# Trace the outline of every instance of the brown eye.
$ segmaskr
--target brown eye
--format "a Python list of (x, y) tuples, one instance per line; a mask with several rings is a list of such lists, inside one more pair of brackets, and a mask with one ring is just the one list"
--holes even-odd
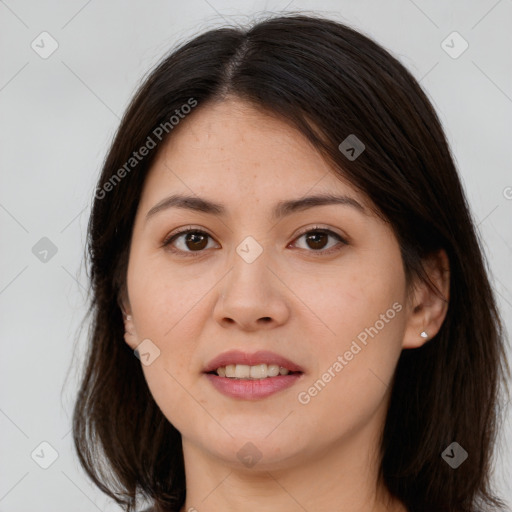
[[(209, 234), (201, 230), (188, 228), (180, 231), (171, 235), (162, 243), (162, 247), (167, 247), (170, 251), (182, 256), (200, 256), (208, 247), (208, 239), (213, 239)], [(304, 250), (316, 256), (327, 255), (339, 250), (348, 243), (345, 239), (333, 231), (328, 229), (315, 227), (306, 231), (295, 240), (303, 238), (307, 241)], [(338, 243), (326, 248), (329, 242), (329, 237), (338, 240)]]
[[(312, 253), (318, 253), (318, 255), (322, 255), (329, 254), (342, 248), (343, 246), (348, 245), (347, 241), (339, 235), (331, 230), (322, 228), (311, 228), (300, 236), (295, 240), (305, 239), (306, 245), (305, 249)], [(339, 243), (326, 249), (329, 238), (333, 238), (337, 239)]]
[(328, 242), (329, 235), (324, 232), (311, 232), (306, 235), (306, 239), (308, 244), (311, 248), (316, 250), (323, 249)]
[[(211, 238), (209, 234), (203, 231), (195, 229), (186, 229), (172, 235), (163, 242), (162, 246), (167, 247), (174, 252), (185, 253), (201, 252), (208, 247), (208, 239)], [(179, 242), (176, 245), (175, 242)]]
[(206, 235), (196, 232), (190, 232), (185, 235), (184, 243), (188, 249), (193, 250), (199, 250), (204, 249), (207, 245), (207, 239), (208, 235)]

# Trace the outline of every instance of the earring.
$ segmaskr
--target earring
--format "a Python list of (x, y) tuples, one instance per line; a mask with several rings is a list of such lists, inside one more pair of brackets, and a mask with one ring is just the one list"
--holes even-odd
[(134, 326), (133, 324), (132, 315), (127, 314), (123, 311), (124, 320), (125, 334), (133, 335)]
[(428, 339), (428, 335), (426, 331), (422, 331), (420, 334), (421, 337), (426, 339), (427, 337)]

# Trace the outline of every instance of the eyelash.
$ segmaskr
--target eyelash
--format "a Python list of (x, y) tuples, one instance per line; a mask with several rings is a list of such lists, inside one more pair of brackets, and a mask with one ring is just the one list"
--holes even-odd
[[(186, 227), (166, 237), (162, 244), (162, 247), (166, 248), (172, 252), (187, 257), (199, 257), (204, 254), (205, 249), (198, 251), (185, 251), (178, 249), (176, 249), (171, 246), (172, 242), (180, 236), (184, 234), (192, 233), (206, 235), (213, 239), (208, 233), (204, 231), (190, 226)], [(339, 240), (340, 244), (325, 250), (310, 250), (306, 252), (311, 252), (313, 256), (326, 256), (338, 251), (344, 246), (349, 244), (346, 240), (338, 234), (329, 229), (318, 226), (313, 226), (297, 235), (296, 240), (309, 233), (319, 232), (330, 235)]]

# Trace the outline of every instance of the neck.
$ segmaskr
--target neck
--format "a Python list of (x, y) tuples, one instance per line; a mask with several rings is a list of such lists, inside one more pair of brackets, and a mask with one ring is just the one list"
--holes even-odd
[(180, 512), (237, 512), (241, 510), (263, 510), (267, 512), (325, 512), (335, 510), (346, 512), (408, 512), (403, 504), (389, 495), (383, 484), (377, 481), (379, 458), (374, 447), (379, 444), (374, 432), (367, 428), (334, 445), (330, 443), (322, 453), (296, 455), (279, 465), (265, 466), (259, 463), (251, 468), (241, 468), (232, 461), (220, 460), (183, 437), (183, 444), (187, 489), (186, 501)]

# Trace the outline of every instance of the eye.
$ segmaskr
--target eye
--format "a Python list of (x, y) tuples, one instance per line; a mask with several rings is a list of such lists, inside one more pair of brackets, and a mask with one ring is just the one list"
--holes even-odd
[[(190, 253), (201, 253), (203, 249), (207, 248), (208, 242), (208, 238), (211, 238), (209, 234), (204, 231), (197, 229), (192, 229), (189, 225), (188, 227), (172, 234), (167, 237), (162, 244), (162, 247), (166, 247), (173, 252), (178, 253), (185, 253), (186, 256), (197, 256)], [(176, 240), (180, 241), (181, 247), (176, 248), (172, 245)]]
[[(307, 245), (306, 249), (310, 248), (314, 250), (307, 252), (318, 253), (313, 255), (323, 255), (330, 254), (339, 250), (348, 243), (342, 236), (328, 229), (315, 226), (302, 233), (296, 240), (298, 240), (304, 237)], [(329, 237), (337, 239), (339, 243), (324, 250), (324, 248), (328, 242)]]
[[(208, 238), (212, 238), (207, 232), (190, 226), (189, 226), (171, 234), (163, 241), (162, 246), (167, 248), (172, 252), (187, 256), (200, 256), (204, 249), (208, 249)], [(331, 230), (316, 226), (305, 231), (294, 240), (298, 240), (304, 237), (309, 248), (314, 250), (308, 252), (312, 253), (316, 256), (330, 254), (339, 250), (348, 243), (343, 237)], [(324, 250), (329, 237), (337, 239), (339, 243)], [(174, 245), (177, 240), (181, 243)]]

